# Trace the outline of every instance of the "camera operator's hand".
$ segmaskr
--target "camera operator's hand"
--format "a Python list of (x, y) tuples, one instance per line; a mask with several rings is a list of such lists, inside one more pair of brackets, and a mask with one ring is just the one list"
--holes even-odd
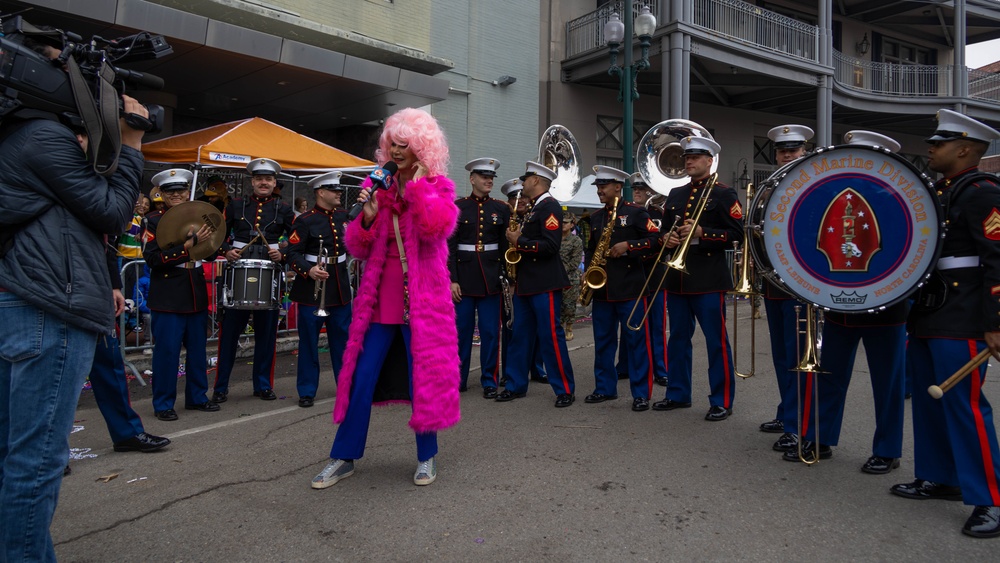
[[(142, 138), (145, 132), (142, 130), (131, 127), (126, 121), (124, 117), (120, 118), (122, 143), (123, 145), (131, 147), (137, 150), (141, 150)], [(148, 111), (143, 105), (133, 98), (127, 95), (122, 95), (123, 105), (123, 116), (132, 113), (145, 118), (149, 117)]]

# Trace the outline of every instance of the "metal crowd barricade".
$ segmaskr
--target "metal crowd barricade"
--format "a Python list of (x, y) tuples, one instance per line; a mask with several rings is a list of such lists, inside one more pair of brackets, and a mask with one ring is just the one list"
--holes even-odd
[[(128, 353), (152, 351), (151, 333), (149, 325), (149, 313), (142, 313), (147, 297), (142, 290), (139, 281), (144, 275), (145, 262), (141, 258), (124, 264), (120, 270), (123, 282), (123, 295), (133, 303), (132, 311), (127, 311), (118, 318), (120, 352), (126, 367), (142, 385), (146, 384), (139, 371), (128, 359)], [(218, 343), (221, 327), (222, 296), (226, 259), (220, 258), (213, 262), (209, 262), (211, 274), (206, 275), (207, 289), (209, 301), (209, 322), (211, 333), (207, 340), (209, 344)], [(298, 310), (292, 311), (291, 303), (285, 297), (291, 284), (282, 275), (281, 314), (285, 328), (280, 328), (277, 333), (278, 337), (298, 332), (290, 327)], [(129, 345), (127, 336), (129, 332), (143, 336), (136, 336), (136, 344)], [(148, 281), (144, 286), (148, 292)]]

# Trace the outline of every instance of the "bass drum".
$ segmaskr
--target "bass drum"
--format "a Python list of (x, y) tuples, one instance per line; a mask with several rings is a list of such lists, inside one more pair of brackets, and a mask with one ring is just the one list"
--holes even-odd
[(749, 206), (747, 232), (752, 257), (761, 274), (794, 297), (829, 311), (848, 313), (875, 312), (903, 300), (927, 280), (937, 260), (944, 234), (943, 218), (931, 180), (903, 158), (882, 147), (847, 145), (820, 149), (777, 170), (760, 188)]

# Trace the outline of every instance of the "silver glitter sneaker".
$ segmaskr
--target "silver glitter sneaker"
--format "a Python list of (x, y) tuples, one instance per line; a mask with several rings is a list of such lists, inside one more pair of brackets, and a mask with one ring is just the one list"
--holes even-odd
[(324, 469), (315, 477), (311, 480), (311, 487), (315, 489), (324, 489), (334, 485), (339, 481), (353, 475), (354, 471), (354, 465), (353, 461), (342, 460), (338, 459), (332, 459)]
[(433, 457), (428, 460), (423, 462), (419, 462), (414, 477), (414, 481), (415, 485), (422, 486), (428, 485), (434, 482), (437, 473), (436, 468), (436, 463)]

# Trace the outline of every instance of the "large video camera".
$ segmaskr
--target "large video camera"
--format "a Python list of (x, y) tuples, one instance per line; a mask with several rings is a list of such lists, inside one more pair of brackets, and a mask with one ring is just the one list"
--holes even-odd
[(0, 41), (0, 117), (51, 114), (66, 124), (86, 131), (91, 140), (92, 155), (97, 170), (105, 175), (114, 171), (120, 147), (119, 117), (123, 117), (130, 127), (154, 133), (162, 131), (164, 114), (162, 106), (147, 104), (149, 119), (135, 114), (123, 114), (122, 95), (128, 85), (160, 90), (164, 82), (157, 77), (117, 67), (130, 61), (153, 59), (172, 53), (172, 49), (162, 36), (142, 32), (131, 36), (110, 40), (95, 36), (86, 42), (77, 34), (57, 29), (44, 29), (32, 25), (18, 16), (3, 19)]

